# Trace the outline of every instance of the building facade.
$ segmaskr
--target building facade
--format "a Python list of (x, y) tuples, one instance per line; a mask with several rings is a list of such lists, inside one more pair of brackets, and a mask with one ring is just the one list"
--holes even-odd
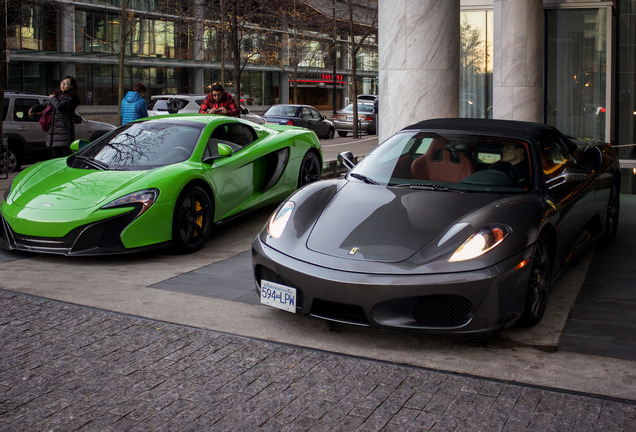
[[(216, 12), (221, 3), (213, 0), (94, 0), (35, 1), (7, 2), (7, 42), (9, 53), (7, 89), (46, 94), (57, 88), (60, 78), (70, 74), (77, 78), (81, 94), (83, 111), (111, 110), (118, 105), (120, 53), (124, 54), (124, 88), (127, 92), (138, 81), (145, 83), (148, 89), (147, 95), (207, 92), (212, 83), (223, 82), (231, 92), (236, 87), (233, 67), (228, 58), (230, 31)], [(315, 0), (311, 2), (289, 0), (275, 3), (279, 7), (292, 6), (299, 25), (283, 20), (274, 8), (253, 15), (254, 22), (238, 22), (241, 51), (241, 97), (247, 105), (263, 108), (275, 103), (284, 103), (295, 100), (324, 109), (332, 109), (334, 99), (339, 108), (346, 100), (351, 79), (351, 60), (345, 2), (338, 0)], [(363, 1), (357, 8), (357, 16), (373, 25), (374, 33), (357, 56), (357, 75), (361, 92), (377, 93), (377, 27), (372, 14), (377, 14), (377, 1)], [(306, 25), (309, 19), (315, 24), (313, 28)], [(297, 59), (292, 65), (289, 58)]]
[[(379, 69), (381, 102), (380, 139), (385, 138), (413, 121), (426, 118), (454, 116), (504, 118), (548, 123), (576, 138), (609, 141), (615, 145), (625, 167), (632, 167), (636, 152), (636, 0), (461, 0), (379, 1)], [(411, 89), (407, 100), (398, 93), (407, 85)]]

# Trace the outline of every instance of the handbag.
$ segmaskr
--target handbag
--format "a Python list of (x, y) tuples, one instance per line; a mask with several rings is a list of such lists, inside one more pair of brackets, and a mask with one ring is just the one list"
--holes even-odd
[(43, 131), (48, 132), (50, 128), (52, 121), (52, 111), (53, 109), (51, 105), (48, 105), (43, 111), (41, 116), (39, 120), (39, 122)]

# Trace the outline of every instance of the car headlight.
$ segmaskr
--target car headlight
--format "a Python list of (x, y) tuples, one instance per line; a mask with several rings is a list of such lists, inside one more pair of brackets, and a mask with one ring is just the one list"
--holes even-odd
[(496, 225), (483, 227), (478, 231), (474, 233), (461, 245), (457, 249), (448, 260), (450, 262), (459, 262), (473, 259), (480, 256), (494, 248), (502, 242), (511, 232), (510, 227), (503, 225)]
[(148, 189), (143, 191), (134, 192), (119, 198), (101, 207), (101, 209), (108, 209), (133, 206), (139, 209), (137, 217), (144, 213), (156, 200), (159, 195), (159, 189)]
[(268, 232), (271, 237), (275, 238), (279, 238), (282, 234), (295, 206), (294, 202), (290, 201), (286, 201), (284, 205), (279, 208), (277, 212), (272, 215), (269, 221), (268, 228)]

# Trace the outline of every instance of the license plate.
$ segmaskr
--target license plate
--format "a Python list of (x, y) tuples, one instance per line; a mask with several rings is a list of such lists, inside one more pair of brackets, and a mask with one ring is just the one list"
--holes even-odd
[(261, 304), (270, 306), (294, 313), (296, 312), (296, 289), (291, 287), (275, 283), (270, 281), (262, 280), (261, 285)]
[(346, 121), (353, 121), (353, 117), (348, 117), (347, 116)]

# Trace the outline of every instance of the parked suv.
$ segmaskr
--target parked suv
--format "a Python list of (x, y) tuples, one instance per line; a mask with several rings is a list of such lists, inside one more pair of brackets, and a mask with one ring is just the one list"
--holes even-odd
[[(7, 171), (10, 172), (19, 170), (23, 164), (45, 160), (51, 157), (50, 151), (46, 146), (47, 132), (42, 131), (39, 121), (41, 112), (29, 118), (28, 111), (31, 106), (46, 102), (49, 98), (48, 96), (19, 92), (5, 91), (3, 102), (3, 135), (7, 136), (8, 140)], [(75, 134), (77, 139), (95, 140), (116, 127), (106, 123), (88, 120), (76, 113), (75, 118)], [(0, 158), (0, 171), (5, 172), (3, 153)]]

